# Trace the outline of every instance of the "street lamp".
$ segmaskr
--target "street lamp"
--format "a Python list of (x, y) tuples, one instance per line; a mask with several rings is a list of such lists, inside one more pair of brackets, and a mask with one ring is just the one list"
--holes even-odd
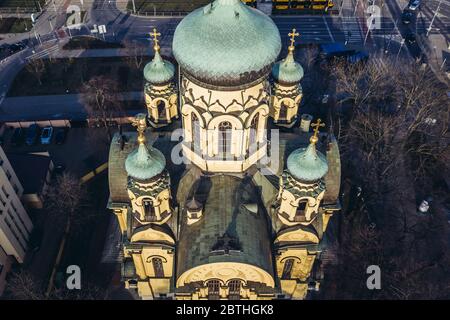
[(440, 0), (437, 8), (434, 14), (429, 26), (427, 30), (426, 36), (428, 37), (430, 31), (431, 31), (434, 20), (435, 19), (440, 8), (440, 6), (442, 2), (442, 0)]
[(396, 61), (397, 61), (400, 53), (405, 42), (405, 39), (402, 39), (401, 42), (401, 44), (398, 52), (396, 57)]

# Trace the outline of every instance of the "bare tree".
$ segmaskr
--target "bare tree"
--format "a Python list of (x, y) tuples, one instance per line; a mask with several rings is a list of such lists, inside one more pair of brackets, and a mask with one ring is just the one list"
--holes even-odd
[(133, 69), (136, 70), (142, 70), (146, 55), (146, 50), (145, 46), (140, 43), (136, 41), (128, 41), (125, 43), (125, 47), (127, 54), (125, 58), (126, 63)]
[(41, 282), (34, 277), (30, 272), (23, 270), (19, 270), (9, 274), (6, 289), (6, 293), (7, 297), (11, 297), (12, 299), (23, 300), (41, 300), (46, 299), (41, 286)]
[(108, 291), (101, 288), (94, 284), (90, 282), (81, 282), (81, 289), (77, 290), (70, 290), (64, 287), (60, 288), (56, 288), (49, 297), (49, 299), (56, 300), (102, 300), (107, 299), (108, 295)]
[(108, 135), (110, 141), (112, 137), (110, 126), (114, 123), (114, 119), (122, 115), (122, 109), (121, 104), (119, 101), (120, 96), (118, 92), (119, 88), (118, 84), (115, 80), (101, 76), (97, 76), (92, 78), (82, 86), (82, 92), (87, 112), (90, 119), (96, 122), (99, 126), (104, 127)]
[[(335, 68), (336, 99), (339, 105), (346, 105), (346, 112), (336, 113), (344, 127), (340, 142), (344, 167), (344, 171), (353, 184), (362, 188), (363, 205), (344, 213), (344, 239), (341, 245), (341, 266), (338, 277), (346, 280), (341, 284), (344, 297), (369, 298), (367, 289), (364, 282), (364, 271), (368, 264), (378, 264), (384, 273), (383, 289), (371, 298), (396, 299), (413, 299), (430, 297), (441, 298), (448, 296), (450, 287), (441, 284), (450, 282), (450, 276), (445, 266), (448, 262), (447, 243), (447, 233), (438, 227), (446, 224), (434, 223), (435, 227), (431, 230), (432, 221), (421, 218), (417, 213), (416, 194), (421, 192), (421, 186), (430, 178), (424, 173), (435, 171), (438, 166), (429, 164), (441, 163), (443, 167), (448, 166), (448, 145), (449, 105), (445, 89), (428, 69), (421, 69), (416, 64), (400, 63), (401, 68), (387, 60), (376, 59), (368, 64), (351, 66), (343, 64)], [(364, 231), (369, 224), (376, 232), (376, 238)], [(349, 283), (356, 280), (357, 286)], [(363, 273), (355, 277), (355, 272)]]
[(39, 84), (40, 85), (42, 85), (42, 77), (46, 70), (46, 66), (44, 61), (42, 60), (44, 59), (31, 59), (33, 60), (29, 60), (28, 64), (26, 65), (26, 69), (35, 77)]
[(48, 188), (46, 199), (46, 207), (50, 214), (54, 215), (56, 220), (63, 223), (66, 222), (68, 226), (74, 218), (77, 211), (80, 205), (86, 196), (85, 192), (81, 185), (79, 180), (73, 175), (69, 173), (63, 173), (62, 175), (57, 177), (56, 182)]
[[(46, 202), (47, 210), (55, 217), (56, 223), (65, 224), (64, 234), (60, 244), (59, 252), (54, 265), (52, 274), (46, 292), (46, 297), (49, 297), (52, 292), (55, 273), (61, 261), (66, 241), (70, 233), (72, 225), (80, 221), (80, 219), (76, 220), (76, 213), (81, 213), (80, 205), (85, 196), (84, 190), (81, 185), (79, 180), (71, 174), (65, 173), (58, 177), (56, 183), (48, 190)], [(79, 214), (78, 218), (83, 218)]]

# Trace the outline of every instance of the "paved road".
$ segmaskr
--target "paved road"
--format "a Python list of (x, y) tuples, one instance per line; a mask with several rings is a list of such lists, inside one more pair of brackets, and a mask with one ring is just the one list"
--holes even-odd
[[(68, 113), (73, 117), (83, 116), (78, 95), (68, 95), (44, 97), (5, 98), (6, 93), (17, 72), (22, 68), (27, 59), (54, 56), (62, 57), (68, 54), (60, 50), (59, 43), (76, 34), (89, 34), (95, 25), (105, 24), (107, 28), (106, 39), (112, 41), (137, 40), (148, 44), (150, 39), (148, 35), (155, 26), (162, 34), (161, 45), (169, 55), (175, 29), (182, 17), (139, 17), (124, 13), (116, 8), (115, 1), (105, 0), (84, 1), (84, 8), (88, 11), (86, 22), (80, 30), (69, 30), (64, 26), (67, 7), (71, 4), (71, 0), (57, 0), (55, 6), (49, 5), (39, 18), (35, 28), (41, 39), (33, 39), (29, 40), (30, 47), (8, 58), (6, 62), (0, 64), (0, 119), (7, 120), (32, 118), (38, 116), (35, 111), (40, 109), (41, 116), (51, 116), (58, 119)], [(350, 15), (345, 17), (339, 16), (274, 16), (273, 19), (280, 31), (285, 48), (288, 41), (288, 33), (295, 27), (301, 34), (300, 43), (319, 43), (346, 42), (353, 47), (362, 47), (366, 39), (366, 21), (358, 12), (356, 16)], [(406, 27), (397, 21), (402, 9), (396, 2), (388, 2), (384, 12), (380, 29), (372, 31), (368, 39), (372, 36), (384, 39), (384, 46), (390, 47), (392, 42), (400, 41), (410, 26)], [(420, 16), (421, 24), (417, 24), (417, 30), (423, 32), (433, 17), (425, 10), (424, 14)], [(442, 15), (435, 19), (435, 27), (442, 23), (446, 28), (438, 30), (434, 29), (430, 32), (443, 32), (450, 24), (449, 17)], [(410, 53), (414, 56), (418, 55), (417, 49), (410, 49)], [(444, 6), (446, 13), (449, 6)], [(56, 31), (50, 30), (51, 25)]]

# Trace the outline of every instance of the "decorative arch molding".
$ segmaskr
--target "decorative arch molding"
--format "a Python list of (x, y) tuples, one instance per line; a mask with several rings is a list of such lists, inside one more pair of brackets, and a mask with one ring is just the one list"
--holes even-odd
[(203, 281), (203, 284), (206, 286), (207, 285), (209, 281), (218, 281), (220, 285), (221, 286), (225, 286), (226, 284), (227, 283), (223, 280), (219, 278), (213, 278), (215, 277), (211, 278), (210, 278)]
[(297, 264), (301, 263), (301, 259), (297, 256), (289, 255), (287, 255), (280, 259), (280, 262), (283, 263), (287, 260), (289, 259), (293, 259)]
[(247, 281), (245, 279), (239, 278), (234, 278), (227, 280), (225, 284), (228, 286), (231, 281), (237, 280), (241, 282), (241, 284), (245, 286), (246, 284), (247, 286)]
[(192, 130), (193, 126), (192, 121), (192, 114), (195, 114), (197, 119), (198, 119), (200, 127), (200, 136), (202, 137), (201, 141), (205, 140), (204, 137), (205, 121), (204, 119), (198, 110), (194, 107), (186, 103), (183, 107), (182, 112), (183, 118), (184, 140), (187, 142), (193, 142), (194, 134)]
[(159, 255), (151, 255), (146, 258), (146, 262), (149, 263), (151, 263), (153, 258), (157, 258), (161, 259), (163, 263), (167, 263), (168, 261), (166, 257)]
[(305, 229), (298, 226), (299, 227), (289, 230), (284, 231), (286, 232), (279, 233), (277, 237), (274, 242), (276, 244), (284, 242), (307, 243), (309, 243), (318, 244), (320, 240), (319, 239), (318, 235), (312, 230), (305, 230)]
[(161, 230), (159, 230), (151, 224), (140, 228), (135, 231), (131, 238), (131, 242), (144, 242), (163, 243), (167, 243), (175, 245), (175, 241), (172, 236)]
[(249, 128), (250, 126), (250, 124), (254, 116), (256, 116), (257, 113), (260, 113), (261, 116), (266, 117), (268, 116), (269, 112), (269, 108), (267, 104), (261, 104), (261, 105), (251, 112), (249, 116), (247, 118), (245, 122), (245, 128)]
[(202, 282), (213, 279), (219, 279), (225, 283), (234, 279), (241, 279), (246, 282), (250, 281), (263, 283), (270, 287), (274, 287), (274, 277), (266, 271), (256, 266), (244, 263), (236, 262), (217, 262), (215, 263), (210, 263), (197, 266), (190, 269), (182, 273), (178, 278), (176, 282), (176, 287), (181, 287), (189, 283), (201, 281)]

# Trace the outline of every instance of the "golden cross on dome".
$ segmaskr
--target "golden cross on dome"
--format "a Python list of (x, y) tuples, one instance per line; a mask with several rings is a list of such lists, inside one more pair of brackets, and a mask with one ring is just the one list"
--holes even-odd
[(311, 126), (312, 127), (314, 128), (314, 132), (312, 137), (310, 138), (310, 142), (314, 144), (317, 143), (318, 139), (319, 129), (321, 127), (325, 127), (325, 123), (322, 123), (320, 118), (318, 118), (316, 123), (312, 123)]
[(146, 115), (142, 113), (140, 113), (136, 115), (132, 122), (132, 125), (136, 127), (138, 132), (138, 142), (141, 144), (145, 143), (146, 139), (144, 134), (147, 128)]
[(158, 41), (159, 43), (158, 36), (161, 36), (161, 33), (158, 33), (156, 28), (153, 28), (153, 33), (150, 33), (150, 37), (153, 37), (154, 47), (155, 51), (158, 51), (160, 47), (159, 46)]
[(296, 36), (300, 36), (300, 34), (295, 30), (297, 29), (293, 28), (291, 33), (288, 33), (288, 35), (290, 38), (290, 42), (291, 42), (290, 46), (293, 47), (294, 47), (295, 42), (295, 38)]

